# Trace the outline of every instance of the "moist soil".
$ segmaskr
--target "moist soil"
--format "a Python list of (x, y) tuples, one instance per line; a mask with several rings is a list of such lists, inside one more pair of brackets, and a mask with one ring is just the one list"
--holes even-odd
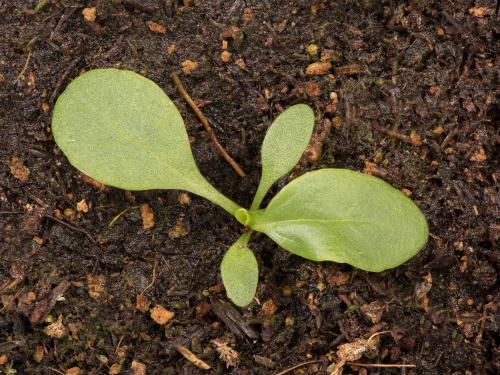
[[(368, 352), (351, 353), (353, 363), (415, 365), (407, 368), (344, 366), (344, 374), (493, 374), (499, 371), (497, 274), (499, 265), (498, 130), (498, 2), (491, 0), (421, 1), (300, 1), (234, 1), (117, 0), (59, 1), (3, 0), (0, 9), (0, 374), (47, 374), (155, 374), (272, 374), (299, 365), (294, 374), (327, 374), (341, 358), (337, 350), (344, 344), (360, 345), (373, 334), (380, 333)], [(312, 150), (288, 178), (322, 167), (346, 168), (376, 175), (409, 195), (427, 216), (430, 229), (429, 243), (419, 254), (400, 267), (380, 273), (369, 273), (331, 262), (317, 263), (289, 254), (261, 234), (250, 242), (259, 262), (260, 278), (256, 299), (248, 308), (232, 310), (222, 287), (219, 266), (224, 253), (244, 229), (224, 211), (201, 198), (176, 191), (127, 192), (101, 186), (73, 168), (54, 143), (50, 128), (53, 103), (69, 82), (83, 72), (96, 67), (118, 67), (136, 71), (157, 82), (174, 101), (183, 116), (198, 167), (216, 187), (241, 205), (248, 206), (258, 183), (260, 167), (259, 149), (270, 122), (285, 108), (299, 102), (313, 106), (318, 128)], [(220, 142), (248, 175), (239, 177), (212, 146), (200, 122), (176, 90), (169, 74), (177, 73), (214, 128)], [(173, 343), (184, 346), (213, 368), (203, 371), (179, 354)], [(164, 326), (153, 320), (149, 309), (158, 304), (176, 315)], [(215, 339), (231, 348), (219, 353)], [(273, 188), (271, 196), (287, 182), (286, 177)], [(186, 60), (197, 63), (195, 70), (186, 69)]]

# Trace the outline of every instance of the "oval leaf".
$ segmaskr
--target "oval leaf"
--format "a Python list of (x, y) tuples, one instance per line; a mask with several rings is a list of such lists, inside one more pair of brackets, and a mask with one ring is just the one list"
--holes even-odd
[(235, 305), (242, 307), (246, 306), (252, 302), (256, 292), (258, 280), (258, 264), (253, 252), (247, 247), (246, 242), (242, 241), (243, 236), (229, 248), (222, 261), (221, 268), (222, 279), (228, 296)]
[(96, 180), (108, 185), (129, 190), (170, 189), (184, 189), (205, 197), (233, 212), (237, 209), (237, 205), (224, 198), (206, 181), (197, 168), (192, 155), (182, 118), (174, 104), (154, 82), (131, 71), (112, 69), (96, 69), (83, 74), (70, 83), (55, 105), (52, 121), (52, 130), (57, 143), (72, 165)]
[(318, 261), (330, 260), (340, 263), (347, 263), (364, 270), (377, 272), (398, 266), (416, 254), (426, 244), (428, 237), (428, 228), (426, 219), (417, 206), (405, 195), (385, 182), (375, 177), (343, 169), (324, 169), (308, 173), (291, 182), (276, 195), (265, 210), (250, 212), (250, 228), (265, 233), (286, 250), (306, 258)]
[(258, 209), (264, 197), (269, 189), (277, 180), (285, 175), (297, 164), (309, 142), (311, 137), (314, 125), (314, 114), (312, 109), (308, 105), (302, 104), (298, 104), (288, 108), (277, 117), (271, 125), (267, 132), (263, 143), (261, 152), (262, 158), (262, 174), (259, 186), (252, 205), (252, 209)]

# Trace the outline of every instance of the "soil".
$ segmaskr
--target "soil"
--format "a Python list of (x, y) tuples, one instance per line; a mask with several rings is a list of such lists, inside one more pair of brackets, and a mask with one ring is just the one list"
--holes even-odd
[[(271, 374), (310, 361), (291, 372), (297, 374), (325, 374), (329, 365), (339, 362), (338, 347), (381, 332), (374, 348), (353, 361), (372, 364), (408, 364), (416, 367), (358, 367), (346, 364), (343, 374), (495, 374), (500, 370), (498, 331), (499, 204), (498, 189), (498, 148), (499, 3), (493, 0), (419, 1), (322, 0), (248, 1), (103, 0), (0, 0), (0, 374), (102, 374), (111, 373), (190, 374), (205, 373), (179, 354), (172, 343), (180, 343), (212, 367), (213, 374)], [(305, 159), (294, 174), (322, 167), (340, 167), (375, 174), (411, 196), (428, 218), (431, 233), (427, 247), (403, 266), (381, 273), (366, 273), (341, 264), (311, 262), (288, 253), (264, 236), (255, 236), (251, 243), (260, 263), (260, 280), (256, 301), (236, 315), (227, 304), (218, 266), (226, 249), (242, 232), (241, 226), (221, 209), (196, 196), (179, 198), (181, 191), (124, 192), (117, 189), (100, 189), (74, 169), (56, 147), (50, 131), (51, 110), (58, 95), (71, 80), (87, 69), (112, 66), (134, 70), (157, 82), (175, 102), (184, 117), (198, 166), (212, 183), (237, 202), (248, 207), (259, 180), (259, 148), (268, 126), (283, 108), (302, 101), (314, 107), (318, 125), (334, 124), (321, 138), (320, 157)], [(210, 121), (220, 141), (248, 175), (241, 179), (213, 148), (198, 120), (177, 91), (169, 75), (175, 71)], [(157, 324), (148, 310), (148, 303), (176, 313), (165, 325)], [(227, 355), (218, 355), (215, 338), (237, 351), (238, 365), (229, 366)], [(155, 221), (145, 230), (141, 215), (150, 213), (145, 204), (151, 209)], [(181, 66), (188, 59), (199, 66), (185, 75)], [(275, 194), (286, 179), (272, 189)], [(323, 64), (307, 68), (323, 58)], [(233, 316), (233, 326), (224, 314)]]

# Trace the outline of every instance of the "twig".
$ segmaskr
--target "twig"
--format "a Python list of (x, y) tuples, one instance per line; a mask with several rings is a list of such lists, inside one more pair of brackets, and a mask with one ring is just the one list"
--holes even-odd
[(210, 305), (213, 313), (221, 320), (225, 323), (228, 328), (238, 337), (243, 339), (243, 338), (247, 337), (253, 340), (257, 340), (259, 336), (255, 330), (251, 327), (243, 317), (239, 311), (228, 302), (223, 300), (217, 296), (213, 296), (210, 301)]
[(138, 208), (140, 206), (133, 206), (131, 207), (127, 207), (127, 208), (123, 210), (114, 217), (110, 222), (108, 226), (108, 227), (112, 227), (116, 221), (120, 218), (126, 213), (130, 210)]
[(448, 133), (439, 147), (440, 150), (443, 151), (452, 139), (458, 132), (458, 127), (456, 127), (453, 129)]
[(157, 261), (156, 254), (155, 257), (154, 265), (153, 269), (152, 274), (152, 279), (150, 283), (146, 287), (140, 294), (143, 295), (149, 288), (153, 286), (156, 280), (156, 275)]
[(193, 353), (188, 349), (179, 343), (174, 341), (173, 345), (175, 349), (189, 361), (199, 368), (204, 370), (208, 370), (212, 368), (206, 363), (200, 359)]
[(14, 82), (15, 85), (20, 79), (24, 73), (28, 66), (31, 56), (31, 51), (29, 51), (27, 59), (23, 68), (19, 74)]
[(52, 41), (59, 32), (63, 25), (71, 16), (78, 8), (79, 7), (71, 7), (62, 14), (58, 22), (55, 27), (50, 34), (49, 39), (49, 41)]
[(123, 340), (124, 336), (121, 336), (118, 343), (114, 353), (116, 354), (118, 351)]
[(63, 372), (51, 367), (48, 367), (49, 369), (59, 374), (65, 375)]
[(34, 308), (31, 313), (29, 319), (32, 324), (36, 324), (42, 321), (48, 315), (51, 310), (55, 305), (57, 301), (65, 292), (71, 284), (71, 282), (67, 280), (63, 280), (51, 291), (50, 295), (43, 300), (39, 301)]
[(346, 362), (345, 365), (364, 367), (369, 367), (390, 368), (416, 368), (416, 365), (410, 364), (370, 364), (362, 363), (350, 362)]
[(384, 334), (389, 333), (393, 333), (390, 331), (380, 331), (382, 332), (378, 332), (373, 334), (369, 337), (367, 341), (369, 341), (373, 339), (374, 337)]
[(275, 374), (276, 375), (283, 375), (291, 372), (296, 369), (307, 365), (321, 362), (321, 360), (311, 360), (299, 364), (287, 369)]
[(214, 146), (220, 154), (231, 166), (238, 174), (241, 178), (247, 175), (245, 173), (238, 164), (227, 152), (219, 142), (212, 129), (207, 119), (189, 95), (183, 86), (179, 78), (176, 73), (171, 73), (171, 77), (178, 91), (194, 112), (195, 112), (206, 131)]
[(81, 233), (85, 235), (92, 243), (97, 244), (98, 244), (96, 240), (85, 230), (76, 226), (70, 224), (50, 215), (44, 215), (44, 217), (46, 217), (59, 223), (73, 230)]
[(478, 333), (475, 341), (477, 345), (480, 345), (481, 343), (483, 333), (485, 324), (485, 320), (487, 319), (486, 312), (487, 311), (483, 309), (483, 314), (482, 318), (479, 319), (480, 323), (479, 331)]
[(53, 103), (61, 87), (69, 77), (71, 74), (73, 70), (78, 64), (81, 61), (82, 57), (80, 56), (73, 60), (64, 72), (56, 84), (56, 86), (53, 91), (50, 97), (50, 103)]
[(416, 146), (420, 146), (422, 143), (421, 137), (415, 134), (414, 134), (410, 136), (405, 135), (391, 129), (387, 129), (377, 125), (374, 125), (374, 128), (390, 137), (398, 139), (412, 144)]

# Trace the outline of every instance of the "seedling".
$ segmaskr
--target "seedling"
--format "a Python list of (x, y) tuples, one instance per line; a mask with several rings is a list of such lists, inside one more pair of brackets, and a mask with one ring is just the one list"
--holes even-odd
[(287, 174), (298, 162), (311, 137), (314, 121), (313, 112), (309, 106), (302, 104), (291, 106), (276, 118), (267, 132), (262, 147), (262, 177), (250, 209), (243, 208), (216, 190), (202, 175), (195, 164), (182, 118), (174, 104), (154, 82), (131, 71), (112, 69), (96, 69), (82, 75), (74, 80), (59, 97), (54, 109), (52, 127), (55, 140), (72, 165), (84, 173), (105, 184), (127, 190), (174, 189), (186, 190), (203, 197), (223, 208), (246, 227), (244, 234), (229, 248), (221, 264), (222, 279), (229, 297), (237, 306), (247, 306), (255, 295), (258, 279), (258, 265), (254, 254), (248, 246), (253, 231), (264, 232), (287, 251), (311, 260), (346, 263), (363, 270), (377, 272), (398, 266), (416, 254), (428, 241), (428, 227), (425, 217), (414, 203), (398, 190), (378, 178), (344, 169), (322, 169), (302, 175), (288, 184), (262, 210), (261, 203), (268, 191), (278, 179)]

